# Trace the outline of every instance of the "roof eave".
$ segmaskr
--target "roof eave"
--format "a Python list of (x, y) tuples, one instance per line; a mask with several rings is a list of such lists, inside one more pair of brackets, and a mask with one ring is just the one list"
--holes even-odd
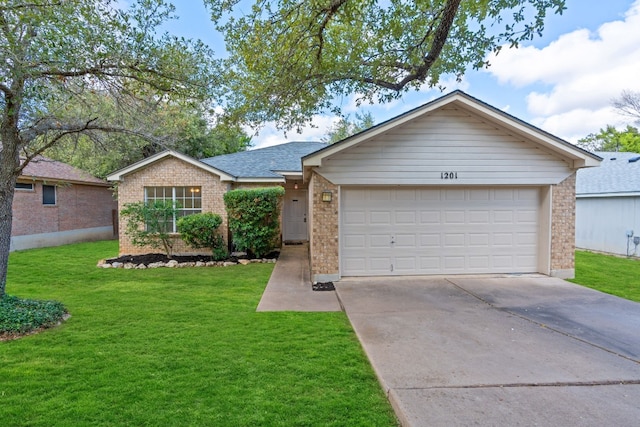
[(53, 177), (48, 177), (32, 175), (20, 175), (17, 180), (41, 181), (45, 181), (62, 183), (76, 185), (86, 185), (97, 186), (110, 187), (113, 185), (110, 183), (105, 181), (99, 182), (68, 179)]
[(271, 183), (278, 184), (285, 183), (285, 177), (272, 177), (274, 178), (268, 177), (238, 177), (234, 182), (241, 183)]

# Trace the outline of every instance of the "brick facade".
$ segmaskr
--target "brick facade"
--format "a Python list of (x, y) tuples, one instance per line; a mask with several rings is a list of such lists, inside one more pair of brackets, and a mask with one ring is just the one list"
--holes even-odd
[(552, 186), (552, 208), (551, 231), (551, 275), (565, 278), (569, 278), (573, 277), (575, 266), (574, 254), (575, 250), (575, 211), (576, 205), (575, 192), (576, 174), (574, 173), (559, 184)]
[[(204, 170), (174, 157), (169, 157), (125, 176), (123, 180), (118, 183), (118, 202), (119, 212), (128, 203), (144, 201), (144, 187), (165, 187), (196, 186), (201, 187), (202, 207), (202, 212), (211, 212), (219, 214), (223, 220), (220, 228), (226, 243), (228, 239), (228, 225), (223, 196), (230, 186), (220, 181), (219, 177)], [(125, 233), (126, 221), (122, 218), (119, 225), (120, 247), (119, 251), (121, 255), (128, 254), (138, 254), (160, 251), (157, 249), (134, 246), (130, 239)], [(173, 250), (175, 254), (188, 253), (206, 253), (207, 249), (194, 249), (185, 244), (176, 233), (174, 237), (174, 245)]]
[[(310, 238), (310, 258), (311, 276), (314, 281), (321, 281), (336, 280), (339, 276), (339, 196), (338, 187), (321, 176), (314, 172), (309, 183), (311, 233)], [(322, 202), (322, 191), (332, 191), (332, 202)]]
[(12, 236), (22, 236), (69, 231), (74, 230), (113, 226), (113, 212), (117, 207), (111, 188), (106, 186), (46, 182), (47, 185), (56, 185), (56, 205), (44, 205), (42, 195), (42, 181), (34, 181), (30, 180), (22, 182), (34, 184), (34, 190), (26, 190), (16, 189), (13, 202), (13, 213)]

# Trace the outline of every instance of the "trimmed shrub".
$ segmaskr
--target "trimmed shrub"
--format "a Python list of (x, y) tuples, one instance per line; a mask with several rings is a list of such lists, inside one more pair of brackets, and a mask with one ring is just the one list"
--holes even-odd
[(127, 219), (127, 223), (125, 232), (132, 240), (132, 244), (138, 246), (143, 247), (147, 246), (155, 248), (162, 248), (170, 259), (172, 255), (173, 243), (171, 236), (175, 216), (178, 212), (179, 208), (170, 201), (157, 200), (151, 203), (139, 202), (125, 204), (124, 208), (121, 212), (121, 216)]
[(218, 229), (222, 223), (222, 219), (220, 215), (213, 213), (201, 213), (189, 215), (179, 218), (176, 225), (181, 237), (186, 243), (195, 248), (209, 248), (212, 253), (212, 258), (217, 261), (227, 258), (227, 252), (223, 238)]
[(284, 189), (280, 187), (271, 187), (269, 188), (247, 189), (233, 190), (225, 193), (224, 197), (233, 243), (237, 250), (245, 251), (250, 255), (260, 258), (272, 251), (277, 246), (280, 233), (280, 223), (279, 219)]
[(62, 303), (55, 301), (50, 301), (23, 299), (13, 296), (6, 295), (0, 299), (0, 335), (5, 334), (24, 334), (42, 328), (50, 327), (62, 320), (67, 311)]

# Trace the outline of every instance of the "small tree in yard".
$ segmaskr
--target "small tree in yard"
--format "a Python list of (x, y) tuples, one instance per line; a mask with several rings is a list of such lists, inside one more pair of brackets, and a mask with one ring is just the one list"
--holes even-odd
[(227, 251), (225, 247), (224, 240), (218, 229), (222, 223), (222, 219), (220, 215), (212, 213), (203, 213), (199, 214), (195, 214), (182, 217), (177, 221), (177, 229), (184, 241), (191, 246), (195, 248), (209, 248), (212, 252), (212, 258), (215, 260), (224, 260), (227, 256)]
[(234, 190), (226, 193), (224, 197), (229, 223), (229, 227), (232, 234), (233, 243), (238, 250), (245, 251), (250, 255), (261, 257), (267, 254), (276, 247), (279, 235), (280, 227), (279, 219), (281, 203), (285, 190), (281, 187), (246, 189)]
[(157, 200), (151, 203), (139, 202), (126, 204), (124, 209), (121, 212), (121, 216), (127, 219), (127, 223), (125, 233), (132, 238), (132, 244), (142, 247), (147, 246), (155, 248), (162, 248), (167, 256), (171, 259), (173, 244), (171, 236), (173, 220), (178, 211), (179, 207), (174, 205), (172, 201)]

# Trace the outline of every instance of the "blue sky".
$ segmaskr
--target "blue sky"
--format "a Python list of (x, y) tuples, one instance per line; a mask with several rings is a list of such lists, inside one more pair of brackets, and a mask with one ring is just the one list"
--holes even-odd
[[(567, 0), (567, 10), (562, 14), (547, 18), (544, 36), (516, 49), (503, 50), (498, 57), (491, 59), (492, 66), (488, 70), (467, 72), (461, 84), (450, 79), (445, 93), (458, 88), (490, 104), (571, 142), (610, 124), (621, 127), (631, 123), (611, 109), (611, 99), (620, 95), (622, 90), (640, 91), (640, 0)], [(166, 26), (168, 32), (181, 36), (201, 39), (223, 56), (224, 50), (221, 36), (215, 32), (207, 11), (200, 0), (173, 0), (179, 19)], [(286, 135), (267, 123), (253, 139), (254, 147), (260, 147), (295, 140), (319, 140), (336, 120), (330, 116), (317, 116), (314, 120), (315, 127), (306, 127), (301, 134), (291, 131)], [(399, 101), (380, 106), (362, 105), (361, 110), (371, 111), (377, 122), (388, 119), (440, 96), (443, 92), (425, 89), (407, 94)], [(344, 100), (343, 110), (353, 116), (357, 110), (352, 100)]]

